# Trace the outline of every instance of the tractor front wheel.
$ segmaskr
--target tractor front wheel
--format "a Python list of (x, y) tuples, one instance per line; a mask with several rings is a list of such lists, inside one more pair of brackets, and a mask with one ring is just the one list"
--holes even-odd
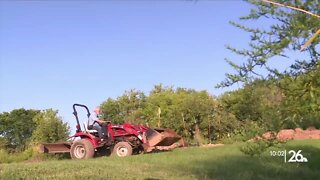
[(93, 157), (95, 152), (94, 148), (92, 144), (89, 140), (85, 139), (81, 139), (73, 143), (71, 147), (70, 154), (72, 159), (88, 159)]
[(119, 142), (114, 146), (113, 151), (113, 155), (120, 156), (118, 157), (123, 157), (132, 155), (132, 150), (133, 152), (132, 146), (127, 142)]

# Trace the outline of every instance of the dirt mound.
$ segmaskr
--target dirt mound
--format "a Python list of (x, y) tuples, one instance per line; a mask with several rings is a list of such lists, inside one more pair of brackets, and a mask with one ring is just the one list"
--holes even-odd
[(277, 139), (280, 140), (289, 140), (293, 139), (295, 132), (295, 130), (289, 129), (284, 129), (280, 131), (279, 131), (276, 136)]
[(295, 140), (314, 139), (320, 139), (320, 130), (313, 127), (310, 127), (305, 130), (301, 129), (302, 128), (290, 129), (285, 129), (281, 130), (277, 133), (270, 132), (270, 131), (263, 134), (262, 137), (257, 137), (252, 140), (267, 139), (271, 139), (275, 138), (282, 141), (287, 140)]

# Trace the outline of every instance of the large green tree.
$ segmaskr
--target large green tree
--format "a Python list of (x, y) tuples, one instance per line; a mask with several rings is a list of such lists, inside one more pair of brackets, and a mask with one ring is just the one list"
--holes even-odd
[(279, 83), (283, 90), (284, 97), (280, 111), (281, 117), (284, 120), (283, 125), (287, 127), (299, 127), (306, 128), (310, 126), (314, 126), (320, 129), (320, 78), (320, 66), (317, 66), (315, 70), (307, 72), (297, 77), (287, 77), (280, 81)]
[[(217, 86), (222, 87), (229, 86), (237, 82), (249, 82), (254, 79), (258, 78), (281, 77), (284, 75), (293, 75), (295, 76), (305, 72), (315, 70), (317, 66), (319, 66), (320, 55), (319, 48), (320, 36), (316, 36), (303, 54), (306, 55), (302, 58), (298, 59), (289, 55), (291, 53), (300, 52), (300, 49), (304, 44), (320, 27), (320, 19), (302, 12), (297, 11), (284, 7), (278, 6), (258, 0), (247, 0), (253, 7), (247, 16), (240, 17), (240, 22), (231, 22), (231, 24), (250, 34), (249, 48), (237, 49), (231, 46), (227, 46), (228, 49), (240, 56), (244, 57), (245, 61), (241, 62), (227, 59), (230, 65), (235, 68), (236, 73), (231, 74), (227, 74), (227, 79)], [(307, 0), (303, 1), (299, 0), (279, 0), (275, 1), (283, 4), (300, 8), (316, 14), (320, 14), (320, 4), (318, 0)], [(278, 65), (282, 61), (287, 61), (291, 62), (291, 66), (287, 69), (282, 71), (271, 61), (276, 60)], [(261, 23), (270, 24), (269, 27), (260, 28), (257, 21), (261, 21)], [(242, 25), (248, 21), (251, 22), (252, 26), (248, 26)]]
[(141, 112), (144, 107), (146, 97), (144, 93), (140, 91), (133, 89), (132, 90), (126, 91), (123, 95), (118, 97), (119, 98), (113, 99), (109, 98), (109, 99), (101, 104), (102, 112), (103, 110), (104, 117), (106, 120), (110, 120), (114, 123), (122, 123), (124, 122), (139, 123), (143, 117), (142, 113)]
[[(249, 84), (258, 79), (264, 79), (280, 88), (283, 98), (281, 103), (276, 112), (280, 112), (281, 125), (284, 127), (310, 126), (311, 125), (318, 126), (319, 122), (315, 119), (319, 119), (320, 103), (316, 98), (319, 94), (320, 84), (319, 80), (320, 62), (320, 35), (315, 37), (305, 51), (300, 52), (301, 48), (320, 27), (320, 19), (316, 16), (311, 15), (285, 7), (279, 6), (259, 0), (248, 0), (247, 2), (253, 5), (249, 15), (240, 17), (240, 22), (230, 22), (235, 26), (250, 34), (249, 48), (237, 49), (227, 45), (227, 48), (244, 59), (244, 62), (227, 59), (227, 62), (235, 69), (235, 73), (231, 74), (227, 74), (227, 79), (217, 86), (222, 87), (230, 86), (238, 82)], [(320, 4), (318, 0), (276, 0), (272, 2), (280, 3), (286, 6), (295, 7), (305, 10), (314, 14), (320, 14)], [(259, 106), (246, 107), (244, 112), (252, 111), (253, 112), (260, 113)], [(290, 66), (285, 69), (279, 69), (278, 65), (283, 63)], [(258, 21), (264, 23), (265, 27), (259, 27)], [(249, 21), (252, 26), (242, 25)], [(272, 62), (277, 60), (277, 64)], [(243, 98), (245, 98), (245, 91)], [(258, 101), (253, 103), (255, 105)], [(248, 114), (253, 115), (253, 113)]]
[(37, 110), (28, 110), (21, 108), (22, 109), (17, 109), (13, 110), (10, 112), (5, 112), (0, 114), (0, 134), (7, 144), (7, 146), (13, 149), (20, 149), (24, 147), (31, 136), (33, 131), (36, 127), (36, 123), (32, 119), (40, 112)]
[(283, 102), (284, 97), (283, 92), (280, 88), (275, 85), (270, 81), (257, 80), (252, 83), (246, 84), (243, 88), (231, 92), (227, 92), (222, 95), (219, 99), (220, 103), (224, 110), (236, 116), (239, 121), (246, 123), (251, 122), (255, 122), (259, 124), (267, 130), (277, 130), (281, 128), (281, 124), (280, 120), (281, 114), (279, 110)]

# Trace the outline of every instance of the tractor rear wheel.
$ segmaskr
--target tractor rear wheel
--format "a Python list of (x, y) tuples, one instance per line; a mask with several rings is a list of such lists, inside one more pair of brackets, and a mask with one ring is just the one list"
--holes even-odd
[(131, 145), (127, 142), (119, 142), (114, 146), (113, 151), (113, 155), (120, 156), (118, 157), (123, 157), (132, 155), (133, 150)]
[(70, 153), (72, 159), (88, 159), (93, 157), (95, 152), (94, 148), (92, 144), (89, 140), (85, 139), (81, 139), (81, 140), (76, 141), (72, 144), (71, 148)]

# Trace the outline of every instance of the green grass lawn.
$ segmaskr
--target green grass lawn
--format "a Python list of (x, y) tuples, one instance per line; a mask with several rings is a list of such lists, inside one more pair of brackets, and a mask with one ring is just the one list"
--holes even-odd
[(310, 161), (306, 163), (284, 163), (283, 157), (271, 157), (269, 150), (260, 157), (250, 157), (240, 152), (239, 147), (243, 144), (224, 145), (226, 146), (211, 148), (183, 148), (168, 152), (139, 155), (124, 158), (112, 157), (105, 157), (86, 160), (54, 160), (42, 162), (30, 163), (22, 163), (0, 164), (0, 179), (63, 179), (67, 180), (74, 179), (242, 179), (315, 179), (320, 179), (320, 140), (307, 140), (303, 141), (294, 141), (287, 143), (284, 147), (275, 150), (302, 150), (302, 154)]

